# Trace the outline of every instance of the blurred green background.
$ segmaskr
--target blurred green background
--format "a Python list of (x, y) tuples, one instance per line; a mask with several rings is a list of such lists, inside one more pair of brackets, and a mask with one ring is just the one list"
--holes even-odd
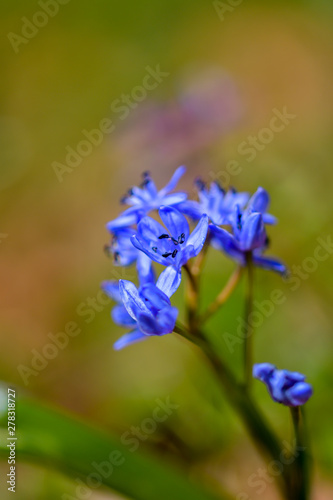
[[(102, 251), (109, 238), (104, 224), (119, 213), (118, 199), (132, 184), (139, 183), (142, 170), (150, 170), (160, 188), (178, 165), (185, 163), (189, 169), (180, 186), (190, 191), (197, 174), (210, 181), (216, 171), (221, 178), (228, 160), (237, 160), (243, 172), (231, 180), (237, 189), (254, 192), (259, 184), (271, 191), (273, 212), (280, 222), (270, 230), (272, 254), (280, 256), (291, 268), (313, 255), (318, 239), (332, 236), (332, 142), (333, 4), (329, 1), (260, 2), (247, 0), (220, 17), (213, 3), (201, 0), (122, 2), (71, 0), (32, 37), (14, 48), (7, 34), (21, 35), (24, 16), (29, 20), (41, 9), (37, 2), (20, 0), (1, 4), (1, 76), (0, 155), (1, 353), (0, 378), (46, 401), (74, 412), (101, 427), (121, 434), (151, 414), (156, 398), (170, 397), (180, 408), (141, 445), (218, 488), (223, 484), (235, 495), (243, 491), (256, 498), (247, 480), (263, 463), (246, 436), (237, 417), (226, 404), (210, 374), (189, 346), (175, 337), (154, 338), (115, 354), (111, 345), (123, 332), (112, 323), (109, 304), (99, 305), (89, 321), (77, 311), (91, 298), (96, 298), (103, 279), (134, 278), (134, 270), (115, 269)], [(257, 328), (254, 359), (306, 373), (316, 392), (307, 407), (315, 466), (315, 500), (325, 500), (333, 497), (332, 366), (332, 256), (307, 275), (295, 292), (277, 276), (260, 270), (256, 274), (256, 299), (261, 302), (277, 287), (288, 298)], [(41, 467), (19, 464), (17, 500), (57, 499), (74, 491), (74, 482), (57, 472)], [(61, 332), (69, 321), (78, 323), (81, 332), (36, 376), (30, 376), (26, 388), (17, 369), (19, 365), (31, 366), (33, 348), (40, 352), (49, 340), (48, 334)], [(113, 120), (115, 127), (60, 183), (51, 164), (56, 161), (64, 164), (67, 146), (74, 148), (84, 138), (81, 131), (95, 129), (104, 117)], [(234, 332), (243, 307), (241, 286), (225, 309), (208, 324), (218, 348), (224, 351), (235, 371), (239, 368), (241, 349), (230, 355), (222, 338), (223, 332)], [(239, 145), (268, 125), (275, 109), (285, 108), (297, 117), (250, 161), (238, 151)], [(170, 74), (122, 120), (110, 107), (114, 101), (141, 84), (150, 65)], [(222, 287), (234, 265), (212, 250), (205, 268), (203, 305), (208, 304)], [(291, 428), (287, 411), (270, 401), (263, 386), (254, 385), (262, 406), (283, 440), (291, 437)], [(195, 122), (182, 115), (188, 99), (197, 106)], [(92, 499), (119, 498), (106, 492), (93, 492)], [(277, 498), (274, 487), (268, 484), (264, 498)], [(182, 310), (182, 289), (175, 295), (175, 303)], [(2, 477), (8, 468), (1, 464)]]

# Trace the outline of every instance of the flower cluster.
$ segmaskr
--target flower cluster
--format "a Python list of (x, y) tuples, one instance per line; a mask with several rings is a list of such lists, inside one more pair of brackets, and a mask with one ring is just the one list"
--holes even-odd
[[(266, 225), (275, 223), (276, 219), (267, 212), (269, 204), (269, 195), (263, 188), (259, 188), (251, 198), (248, 193), (239, 193), (232, 188), (225, 190), (215, 181), (208, 188), (202, 180), (196, 180), (198, 200), (190, 200), (185, 192), (173, 192), (185, 171), (185, 167), (179, 167), (165, 187), (158, 190), (148, 171), (143, 174), (143, 181), (140, 187), (132, 187), (122, 199), (122, 203), (129, 205), (118, 217), (107, 224), (107, 228), (111, 235), (111, 243), (106, 248), (109, 254), (113, 257), (115, 265), (128, 266), (136, 263), (139, 281), (139, 289), (133, 283), (123, 280), (116, 282), (104, 282), (103, 287), (104, 291), (117, 302), (112, 313), (114, 321), (124, 327), (134, 328), (114, 345), (118, 349), (153, 335), (162, 335), (173, 332), (177, 316), (177, 310), (171, 306), (170, 298), (179, 287), (182, 277), (182, 268), (191, 259), (199, 254), (206, 242), (233, 259), (243, 266), (247, 265), (250, 255), (254, 265), (282, 273), (287, 269), (279, 260), (263, 256), (269, 241), (266, 232)], [(165, 267), (156, 281), (153, 266), (153, 261)], [(157, 211), (163, 225), (149, 215), (152, 211)], [(189, 225), (194, 225), (192, 232)]]

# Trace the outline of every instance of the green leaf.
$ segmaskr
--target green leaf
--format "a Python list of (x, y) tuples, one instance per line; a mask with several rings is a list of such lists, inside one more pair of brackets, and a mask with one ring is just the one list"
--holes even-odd
[[(104, 478), (99, 474), (103, 487), (108, 487), (130, 498), (140, 500), (183, 500), (187, 499), (196, 500), (218, 500), (216, 496), (204, 490), (202, 486), (195, 484), (168, 465), (144, 453), (140, 450), (133, 452), (116, 437), (86, 424), (73, 417), (47, 407), (32, 399), (19, 396), (17, 391), (16, 410), (17, 419), (16, 446), (18, 460), (32, 461), (42, 465), (62, 471), (76, 478), (80, 478), (85, 482), (90, 474), (96, 472), (93, 463), (108, 462), (109, 466), (105, 466)], [(0, 458), (8, 459), (7, 439), (8, 435), (6, 414), (4, 414), (1, 423)], [(110, 470), (110, 456), (113, 452), (114, 463), (119, 463)]]

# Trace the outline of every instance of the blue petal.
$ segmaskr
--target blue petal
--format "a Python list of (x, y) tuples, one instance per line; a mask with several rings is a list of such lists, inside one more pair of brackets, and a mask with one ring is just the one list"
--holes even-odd
[(256, 192), (251, 198), (249, 201), (248, 208), (249, 209), (253, 212), (259, 212), (263, 215), (267, 210), (269, 206), (270, 202), (270, 197), (268, 193), (264, 188), (260, 187), (259, 187)]
[(114, 347), (115, 350), (119, 350), (131, 344), (144, 340), (148, 338), (148, 336), (146, 335), (138, 329), (136, 329), (131, 332), (124, 335), (119, 339), (115, 342)]
[(175, 263), (175, 267), (179, 269), (180, 267), (185, 265), (190, 259), (196, 256), (196, 253), (193, 245), (187, 245), (185, 249), (176, 256)]
[(273, 364), (267, 363), (262, 363), (258, 364), (254, 364), (252, 374), (253, 372), (253, 377), (261, 381), (265, 381), (271, 376), (273, 372), (276, 368)]
[(158, 192), (155, 184), (153, 180), (149, 177), (147, 180), (146, 185), (145, 183), (145, 188), (148, 192), (151, 198), (155, 198)]
[(139, 293), (136, 287), (132, 282), (125, 280), (119, 280), (119, 286), (120, 292), (123, 303), (126, 309), (132, 318), (136, 320), (139, 313), (142, 312), (149, 312), (147, 307), (141, 298), (140, 299)]
[(173, 332), (178, 314), (178, 310), (174, 307), (169, 307), (160, 311), (157, 316), (157, 320), (160, 326), (160, 331), (164, 334), (170, 333)]
[(170, 305), (170, 301), (167, 295), (154, 284), (145, 284), (140, 291), (140, 295), (141, 295), (143, 299), (148, 300), (151, 305), (158, 310)]
[(106, 224), (106, 227), (109, 232), (112, 232), (117, 229), (124, 228), (131, 226), (137, 223), (138, 217), (137, 211), (132, 208), (131, 208), (127, 210), (126, 210), (115, 219), (111, 221)]
[(207, 234), (208, 228), (208, 217), (205, 213), (201, 218), (196, 227), (191, 234), (188, 239), (186, 243), (187, 246), (191, 244), (194, 248), (194, 255), (197, 255), (201, 250), (205, 242)]
[(188, 200), (178, 205), (177, 208), (178, 210), (191, 218), (191, 219), (196, 220), (200, 218), (203, 214), (203, 212), (200, 205), (197, 201), (192, 200)]
[(245, 258), (244, 253), (240, 250), (234, 237), (229, 232), (222, 228), (213, 225), (209, 225), (214, 238), (211, 239), (211, 245), (218, 250), (222, 251), (221, 250), (237, 261), (242, 265), (245, 265)]
[(263, 221), (265, 224), (272, 225), (276, 224), (278, 220), (275, 216), (274, 216), (270, 214), (267, 213), (263, 214)]
[(168, 207), (165, 206), (160, 208), (159, 213), (161, 218), (163, 222), (170, 232), (171, 235), (177, 239), (181, 234), (185, 234), (185, 242), (189, 236), (189, 225), (184, 215), (173, 207), (168, 206)]
[(159, 335), (163, 334), (161, 330), (161, 328), (157, 320), (153, 315), (146, 313), (143, 312), (138, 315), (138, 325), (141, 331), (145, 333), (147, 335)]
[(117, 305), (112, 309), (111, 314), (112, 318), (115, 323), (120, 326), (127, 327), (131, 327), (136, 324), (136, 322), (129, 314), (126, 309), (123, 305)]
[(153, 241), (158, 240), (159, 236), (166, 232), (164, 227), (152, 218), (148, 217), (143, 217), (138, 224), (137, 234), (140, 239), (140, 237), (148, 241)]
[(181, 282), (181, 271), (173, 266), (168, 266), (160, 275), (157, 281), (156, 285), (166, 296), (171, 297), (175, 293), (179, 286)]
[(177, 168), (169, 182), (166, 186), (159, 191), (159, 196), (164, 196), (175, 188), (180, 179), (184, 174), (186, 172), (186, 168), (183, 166), (181, 166)]
[(249, 251), (259, 247), (265, 244), (266, 235), (263, 222), (261, 213), (253, 213), (246, 217), (242, 228), (240, 240), (240, 248), (244, 251)]
[(286, 402), (284, 403), (290, 406), (299, 406), (305, 404), (309, 400), (313, 393), (313, 390), (311, 385), (305, 382), (299, 382), (289, 389), (285, 391)]
[(177, 209), (179, 204), (186, 201), (188, 194), (183, 192), (178, 192), (176, 193), (164, 196), (159, 200), (163, 200), (162, 201), (161, 205), (169, 206), (173, 205), (177, 205)]
[(101, 287), (104, 293), (115, 301), (117, 302), (121, 302), (121, 297), (119, 289), (119, 281), (109, 280), (111, 281), (106, 281), (102, 282)]
[(152, 262), (149, 256), (142, 252), (138, 252), (137, 263), (137, 268), (140, 285), (141, 286), (145, 284), (146, 283), (153, 283), (155, 282), (155, 278), (154, 271), (152, 266)]
[(282, 275), (286, 275), (287, 271), (287, 268), (285, 264), (278, 260), (273, 258), (260, 256), (253, 254), (253, 262), (255, 266), (260, 267), (264, 269), (274, 271)]
[(138, 239), (137, 236), (133, 236), (131, 239), (133, 245), (139, 250), (145, 253), (148, 257), (154, 261), (163, 265), (168, 265), (170, 259), (162, 257), (162, 255), (158, 253), (153, 251), (150, 247), (150, 246), (149, 242), (147, 242), (141, 239)]

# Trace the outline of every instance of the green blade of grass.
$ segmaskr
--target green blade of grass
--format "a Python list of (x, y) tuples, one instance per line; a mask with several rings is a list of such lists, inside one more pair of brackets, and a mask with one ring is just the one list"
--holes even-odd
[[(118, 438), (86, 424), (73, 417), (47, 407), (35, 400), (17, 395), (16, 408), (17, 439), (16, 444), (17, 461), (31, 461), (66, 473), (75, 478), (80, 478), (86, 483), (92, 473), (97, 473), (94, 463), (99, 464), (104, 463), (103, 477), (99, 472), (99, 478), (102, 483), (101, 487), (109, 488), (134, 500), (187, 500), (217, 500), (217, 496), (207, 491), (199, 484), (195, 484), (170, 466), (139, 450), (132, 452)], [(1, 421), (0, 458), (7, 459), (9, 451), (8, 445), (7, 416), (5, 413)], [(111, 469), (111, 460), (115, 465)], [(76, 497), (67, 496), (68, 500)]]

